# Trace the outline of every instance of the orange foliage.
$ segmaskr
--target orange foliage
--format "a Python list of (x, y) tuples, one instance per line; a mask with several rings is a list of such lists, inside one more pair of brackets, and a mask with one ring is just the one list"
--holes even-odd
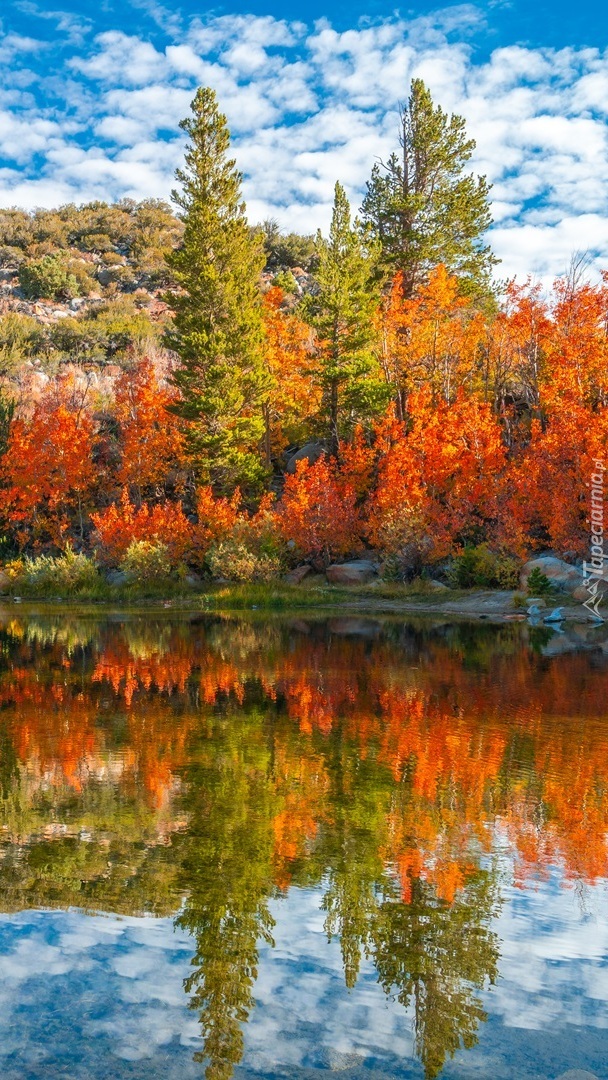
[(59, 393), (48, 393), (37, 403), (28, 419), (19, 416), (11, 426), (7, 452), (0, 461), (0, 473), (3, 486), (2, 517), (22, 546), (50, 539), (58, 546), (63, 544), (70, 530), (76, 530), (82, 535), (85, 520), (99, 477), (93, 461), (94, 430), (91, 416), (84, 410), (70, 407), (69, 387), (62, 387)]
[[(104, 564), (117, 566), (133, 541), (157, 542), (166, 546), (172, 563), (176, 565), (185, 559), (200, 562), (213, 542), (227, 535), (239, 519), (240, 494), (237, 489), (231, 499), (214, 497), (210, 487), (200, 489), (197, 500), (197, 521), (193, 522), (186, 516), (180, 503), (166, 502), (137, 507), (131, 502), (127, 489), (123, 489), (120, 501), (101, 512), (90, 514), (95, 527), (98, 555)], [(265, 499), (260, 511), (267, 509), (269, 500)]]
[(360, 547), (360, 520), (356, 505), (356, 490), (340, 475), (337, 465), (324, 456), (311, 466), (306, 460), (298, 462), (295, 474), (286, 478), (280, 511), (277, 520), (284, 538), (288, 542), (293, 542), (301, 555), (327, 564), (335, 557), (343, 556)]
[(279, 456), (289, 444), (306, 437), (308, 427), (320, 404), (319, 390), (312, 385), (308, 373), (310, 362), (310, 329), (296, 314), (284, 311), (282, 307), (284, 295), (280, 288), (271, 287), (264, 297), (263, 315), (265, 335), (265, 358), (274, 384), (266, 406), (265, 416), (268, 448), (272, 456)]
[(155, 493), (163, 491), (171, 474), (177, 480), (176, 474), (183, 464), (184, 456), (183, 440), (177, 418), (167, 410), (174, 396), (159, 379), (151, 361), (145, 357), (133, 370), (124, 371), (116, 381), (114, 391), (115, 396), (114, 409), (121, 431), (120, 437), (122, 457), (117, 476), (119, 485), (134, 488), (140, 500), (144, 492)]
[(396, 275), (391, 291), (382, 311), (380, 320), (381, 355), (387, 379), (402, 392), (408, 393), (423, 386), (429, 388), (434, 399), (453, 401), (459, 389), (472, 382), (476, 367), (478, 350), (486, 334), (486, 321), (481, 312), (476, 311), (473, 301), (460, 293), (458, 279), (449, 274), (444, 265), (439, 265), (431, 272), (427, 281), (412, 299), (404, 299), (400, 274)]
[(146, 503), (137, 509), (130, 501), (128, 493), (124, 488), (119, 504), (113, 504), (103, 511), (91, 514), (91, 519), (95, 527), (99, 556), (102, 562), (109, 565), (118, 565), (133, 541), (154, 541), (166, 545), (173, 563), (179, 563), (193, 547), (193, 527), (179, 504), (167, 502), (150, 507)]
[(426, 554), (432, 558), (439, 557), (465, 541), (475, 529), (492, 527), (499, 513), (499, 478), (506, 465), (506, 453), (499, 426), (489, 407), (460, 393), (452, 405), (443, 402), (433, 406), (428, 392), (419, 392), (410, 396), (409, 404), (411, 427), (407, 434), (392, 414), (377, 430), (380, 454), (378, 462), (378, 483), (368, 505), (369, 534), (373, 542), (388, 551), (395, 551), (407, 544), (426, 544)]

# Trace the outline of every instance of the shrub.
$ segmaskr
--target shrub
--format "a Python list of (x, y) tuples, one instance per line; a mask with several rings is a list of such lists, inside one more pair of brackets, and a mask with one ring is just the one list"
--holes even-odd
[(286, 294), (296, 295), (299, 291), (298, 284), (293, 274), (289, 271), (279, 271), (272, 280), (272, 286), (280, 288)]
[(537, 596), (541, 597), (550, 595), (555, 591), (550, 580), (538, 567), (534, 567), (529, 576), (527, 582), (527, 591), (529, 596)]
[(172, 565), (177, 566), (193, 549), (193, 529), (180, 504), (168, 502), (150, 507), (145, 504), (137, 509), (130, 501), (128, 492), (124, 490), (119, 504), (113, 504), (101, 512), (92, 514), (91, 519), (96, 530), (96, 539), (100, 560), (103, 565), (116, 566), (120, 564), (134, 541), (143, 541), (153, 546), (161, 545), (166, 549)]
[(120, 564), (120, 569), (128, 576), (129, 582), (139, 585), (153, 585), (168, 581), (172, 576), (173, 566), (168, 547), (163, 543), (144, 540), (134, 540), (130, 544)]
[(23, 562), (10, 564), (4, 569), (13, 579), (13, 589), (22, 591), (24, 595), (41, 596), (90, 594), (98, 589), (101, 581), (97, 565), (92, 559), (83, 554), (78, 554), (69, 549), (63, 555), (57, 556), (42, 555), (35, 558), (25, 558)]
[(216, 578), (222, 578), (241, 583), (268, 582), (278, 575), (281, 569), (281, 562), (279, 558), (270, 554), (257, 554), (249, 549), (244, 543), (233, 537), (213, 545), (208, 554), (206, 561), (212, 576)]
[(485, 543), (474, 547), (466, 547), (461, 554), (455, 557), (448, 573), (449, 583), (456, 588), (465, 588), (478, 587), (511, 589), (516, 587), (518, 582), (519, 565), (516, 559), (508, 555), (492, 551)]
[(334, 464), (322, 456), (313, 466), (305, 460), (298, 462), (295, 475), (291, 475), (286, 478), (277, 521), (283, 537), (301, 557), (313, 559), (320, 565), (328, 565), (333, 559), (361, 549), (360, 531), (361, 525), (360, 517), (356, 504), (356, 494), (353, 488), (341, 479)]
[(79, 287), (75, 276), (67, 269), (61, 256), (56, 254), (48, 254), (37, 260), (28, 261), (22, 264), (19, 269), (19, 283), (26, 297), (33, 300), (41, 298), (52, 299), (65, 299), (79, 295)]

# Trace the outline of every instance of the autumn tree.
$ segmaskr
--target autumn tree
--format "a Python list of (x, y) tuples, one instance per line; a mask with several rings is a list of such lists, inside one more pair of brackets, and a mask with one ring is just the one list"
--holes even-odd
[(185, 156), (185, 167), (175, 173), (181, 189), (172, 193), (184, 224), (183, 244), (167, 258), (178, 288), (170, 297), (175, 319), (166, 341), (180, 358), (173, 380), (180, 394), (174, 410), (187, 422), (187, 441), (201, 480), (231, 491), (238, 485), (256, 487), (264, 474), (259, 449), (263, 433), (262, 404), (267, 383), (263, 359), (263, 332), (258, 279), (264, 264), (261, 237), (249, 229), (241, 194), (241, 175), (228, 154), (230, 137), (225, 116), (219, 112), (215, 94), (210, 88), (199, 88), (192, 103), (192, 115), (180, 124), (190, 139)]
[(6, 451), (1, 460), (0, 480), (4, 489), (1, 509), (3, 522), (21, 547), (50, 540), (58, 546), (62, 546), (73, 530), (83, 541), (88, 511), (93, 504), (95, 491), (101, 477), (93, 462), (94, 426), (90, 413), (82, 404), (78, 391), (74, 391), (73, 379), (67, 378), (46, 392), (28, 417), (20, 415), (13, 417), (7, 436)]
[(313, 560), (321, 566), (327, 566), (336, 556), (345, 555), (360, 547), (360, 523), (356, 503), (356, 493), (351, 484), (341, 478), (334, 462), (324, 456), (311, 466), (307, 461), (299, 461), (295, 474), (286, 478), (278, 523), (285, 540), (294, 545), (300, 555)]
[(429, 90), (421, 79), (413, 79), (407, 104), (400, 112), (400, 151), (391, 154), (387, 162), (374, 165), (362, 208), (363, 219), (370, 225), (381, 245), (384, 268), (389, 275), (401, 271), (403, 296), (410, 298), (434, 266), (444, 263), (448, 270), (464, 280), (472, 291), (487, 292), (495, 259), (482, 239), (491, 222), (489, 203), (489, 185), (484, 177), (477, 177), (466, 171), (476, 143), (466, 135), (464, 118), (454, 114), (450, 116), (433, 103)]
[(304, 313), (318, 334), (318, 354), (312, 376), (323, 392), (323, 417), (328, 433), (330, 452), (337, 456), (345, 427), (378, 413), (387, 400), (387, 390), (373, 352), (373, 316), (378, 303), (377, 291), (372, 284), (376, 251), (357, 225), (352, 223), (349, 203), (343, 187), (337, 182), (329, 237), (326, 241), (319, 232), (317, 240), (318, 268), (315, 275), (318, 290), (305, 299)]
[(114, 414), (120, 425), (120, 441), (121, 461), (117, 475), (119, 483), (130, 488), (139, 504), (145, 496), (163, 497), (169, 488), (178, 489), (184, 484), (179, 468), (183, 468), (183, 441), (177, 417), (166, 411), (176, 397), (158, 376), (151, 361), (146, 357), (133, 369), (122, 372), (115, 384)]
[(263, 410), (265, 431), (264, 440), (266, 462), (269, 467), (273, 458), (280, 456), (288, 445), (293, 443), (302, 445), (312, 433), (320, 403), (320, 389), (311, 385), (310, 372), (311, 330), (296, 311), (284, 310), (284, 294), (280, 288), (272, 286), (264, 296), (263, 319), (265, 333), (264, 356), (272, 382), (272, 388), (264, 403)]

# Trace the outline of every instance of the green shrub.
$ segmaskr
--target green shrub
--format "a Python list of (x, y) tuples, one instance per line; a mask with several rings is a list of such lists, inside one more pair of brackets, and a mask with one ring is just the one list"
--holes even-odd
[(519, 564), (516, 559), (503, 553), (492, 551), (487, 544), (481, 544), (474, 547), (465, 547), (462, 553), (454, 558), (448, 576), (450, 585), (455, 588), (466, 588), (477, 587), (511, 589), (517, 587), (519, 574)]
[(13, 575), (13, 592), (21, 591), (24, 595), (39, 596), (70, 596), (94, 593), (98, 590), (101, 582), (98, 568), (94, 560), (83, 554), (78, 554), (69, 549), (62, 556), (44, 555), (33, 558), (25, 558), (21, 564), (11, 564), (15, 569)]
[(79, 295), (79, 286), (76, 278), (67, 268), (62, 257), (57, 254), (48, 254), (37, 260), (30, 260), (22, 264), (19, 269), (19, 280), (20, 286), (26, 298), (34, 300), (41, 298), (50, 299), (67, 299)]
[(213, 546), (207, 555), (207, 564), (211, 573), (214, 578), (221, 578), (241, 583), (269, 582), (281, 572), (281, 561), (279, 556), (275, 554), (253, 551), (237, 538), (230, 538)]
[(550, 595), (555, 591), (550, 580), (538, 567), (534, 567), (529, 576), (527, 582), (527, 591), (529, 596), (535, 596), (542, 597)]
[(298, 285), (295, 278), (291, 272), (287, 270), (278, 272), (274, 277), (272, 281), (272, 285), (279, 288), (285, 293), (295, 295), (299, 292)]
[(162, 543), (143, 540), (139, 541), (133, 540), (129, 546), (120, 564), (120, 570), (126, 574), (130, 583), (142, 586), (159, 585), (167, 582), (175, 576), (167, 546)]

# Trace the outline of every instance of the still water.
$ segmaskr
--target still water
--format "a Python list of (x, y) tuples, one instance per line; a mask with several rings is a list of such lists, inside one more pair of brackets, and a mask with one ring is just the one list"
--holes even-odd
[(323, 621), (57, 615), (12, 608), (0, 612), (0, 1076), (5, 1080), (44, 1078), (146, 1080), (313, 1077), (528, 1080), (554, 1080), (567, 1072), (608, 1078), (608, 631), (557, 633), (542, 628), (400, 623), (353, 619)]

